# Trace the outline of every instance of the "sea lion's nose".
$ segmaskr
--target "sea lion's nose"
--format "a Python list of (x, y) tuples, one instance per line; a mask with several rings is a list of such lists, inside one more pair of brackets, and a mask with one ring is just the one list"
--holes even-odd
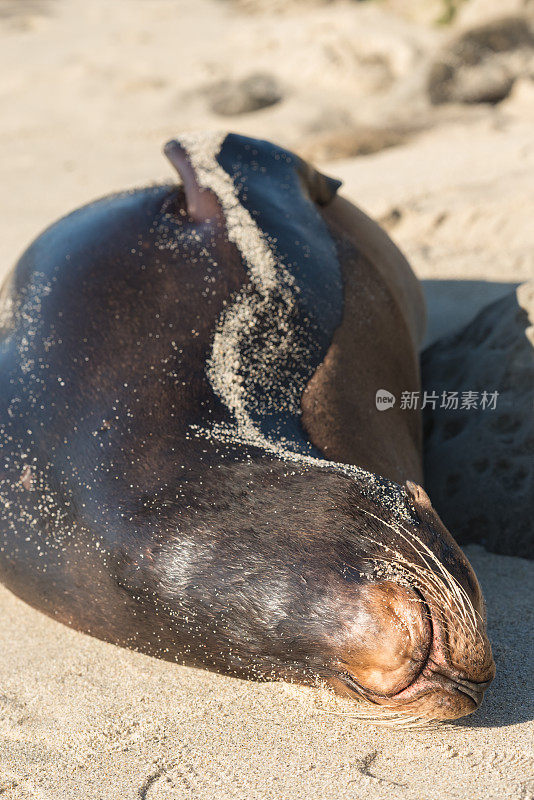
[(463, 693), (466, 694), (473, 699), (477, 706), (481, 704), (485, 690), (489, 687), (492, 682), (491, 680), (480, 682), (476, 682), (465, 679), (456, 679), (457, 688)]

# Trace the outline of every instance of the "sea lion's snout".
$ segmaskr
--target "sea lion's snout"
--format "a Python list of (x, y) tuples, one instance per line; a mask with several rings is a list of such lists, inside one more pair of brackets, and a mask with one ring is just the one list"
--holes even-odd
[(485, 692), (495, 676), (495, 666), (481, 616), (470, 627), (459, 622), (456, 616), (450, 614), (450, 609), (438, 609), (429, 602), (432, 636), (429, 654), (423, 669), (411, 684), (390, 698), (393, 704), (404, 713), (410, 713), (421, 718), (432, 720), (451, 720), (470, 714), (480, 706)]
[(473, 626), (470, 632), (464, 627), (461, 635), (453, 629), (454, 617), (448, 615), (446, 609), (437, 609), (432, 600), (427, 604), (418, 591), (388, 581), (363, 587), (359, 602), (359, 609), (351, 625), (345, 624), (346, 639), (340, 643), (338, 674), (329, 682), (338, 693), (363, 699), (376, 706), (377, 719), (383, 712), (431, 720), (454, 719), (473, 712), (482, 702), (485, 689), (490, 685), (495, 673), (491, 650), (484, 629)]
[[(386, 509), (365, 507), (361, 497), (352, 512), (361, 537), (369, 547), (360, 572), (353, 570), (353, 587), (339, 587), (337, 614), (342, 634), (334, 647), (335, 673), (329, 682), (337, 692), (367, 701), (368, 716), (433, 720), (457, 719), (476, 710), (495, 674), (495, 667), (487, 634), (483, 596), (472, 567), (436, 513), (423, 489), (414, 483), (406, 486), (411, 519), (390, 521)], [(365, 563), (375, 565), (366, 569)]]

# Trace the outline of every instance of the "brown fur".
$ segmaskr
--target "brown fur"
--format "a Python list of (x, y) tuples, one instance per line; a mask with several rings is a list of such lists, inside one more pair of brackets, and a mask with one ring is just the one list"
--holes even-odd
[[(420, 288), (407, 262), (384, 232), (359, 210), (342, 199), (336, 198), (322, 213), (337, 244), (343, 273), (344, 295), (343, 318), (325, 358), (308, 384), (302, 398), (302, 420), (311, 440), (329, 459), (357, 465), (401, 483), (407, 479), (422, 483), (422, 437), (419, 411), (400, 410), (400, 396), (403, 391), (420, 391), (420, 377), (416, 346), (421, 337), (424, 324), (424, 309)], [(376, 409), (375, 397), (377, 389), (387, 389), (398, 398), (393, 409), (381, 410)]]

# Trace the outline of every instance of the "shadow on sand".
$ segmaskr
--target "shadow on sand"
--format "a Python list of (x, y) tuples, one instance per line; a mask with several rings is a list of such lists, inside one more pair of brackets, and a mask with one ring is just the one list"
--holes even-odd
[[(453, 447), (447, 441), (441, 449), (441, 461), (451, 460), (451, 471), (459, 471), (463, 478), (458, 502), (452, 507), (439, 508), (439, 484), (434, 495), (431, 486), (439, 482), (439, 476), (428, 474), (435, 460), (426, 459), (426, 481), (433, 500), (437, 492), (436, 507), (447, 523), (448, 511), (453, 517), (459, 507), (462, 513), (485, 515), (500, 508), (504, 519), (512, 522), (508, 529), (503, 523), (498, 532), (502, 541), (487, 539), (488, 549), (505, 550), (508, 555), (491, 555), (479, 545), (467, 545), (466, 552), (478, 576), (486, 598), (489, 632), (497, 668), (497, 675), (480, 709), (475, 714), (451, 724), (456, 727), (477, 728), (507, 727), (534, 719), (534, 687), (532, 678), (534, 659), (534, 561), (510, 556), (514, 554), (514, 533), (517, 525), (528, 524), (530, 540), (534, 539), (534, 531), (531, 524), (534, 498), (523, 500), (523, 504), (512, 502), (511, 485), (507, 489), (506, 478), (490, 480), (491, 474), (477, 475), (468, 473), (471, 461), (476, 463), (477, 453), (471, 451), (475, 445), (483, 448), (491, 466), (508, 455), (513, 473), (515, 451), (520, 455), (526, 442), (498, 435), (493, 426), (480, 424), (475, 437), (466, 425), (463, 443), (458, 436)], [(456, 333), (470, 323), (482, 308), (511, 293), (518, 285), (513, 283), (493, 283), (482, 281), (423, 281), (429, 320), (426, 346), (445, 336)], [(490, 363), (489, 374), (500, 375), (506, 355), (500, 348), (485, 355), (500, 361), (493, 370)], [(530, 356), (528, 340), (521, 337), (521, 323), (517, 331), (521, 340), (522, 362), (534, 363), (534, 353)], [(504, 388), (513, 404), (517, 388), (513, 383)], [(509, 502), (494, 495), (504, 489)], [(432, 380), (436, 378), (439, 368), (432, 365)], [(524, 541), (516, 543), (520, 552), (524, 552)], [(460, 535), (459, 540), (464, 543), (471, 537)], [(465, 380), (472, 380), (473, 372), (469, 370)], [(426, 439), (426, 447), (437, 445)], [(450, 529), (455, 535), (455, 526), (449, 522)], [(521, 320), (520, 312), (515, 319)]]
[(518, 283), (465, 280), (423, 280), (422, 284), (427, 306), (427, 330), (422, 350), (441, 337), (451, 334), (467, 325), (483, 308), (509, 293), (517, 287)]

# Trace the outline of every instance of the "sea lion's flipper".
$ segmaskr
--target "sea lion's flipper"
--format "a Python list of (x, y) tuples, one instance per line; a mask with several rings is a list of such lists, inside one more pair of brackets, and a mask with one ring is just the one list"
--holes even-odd
[(299, 158), (298, 162), (297, 171), (304, 186), (307, 190), (311, 199), (319, 205), (324, 206), (330, 204), (343, 182), (325, 175), (303, 160)]
[(186, 199), (188, 215), (196, 222), (205, 222), (219, 217), (222, 212), (215, 196), (212, 192), (200, 186), (194, 169), (189, 158), (186, 148), (177, 140), (171, 140), (164, 147), (165, 154), (180, 176), (183, 183)]

